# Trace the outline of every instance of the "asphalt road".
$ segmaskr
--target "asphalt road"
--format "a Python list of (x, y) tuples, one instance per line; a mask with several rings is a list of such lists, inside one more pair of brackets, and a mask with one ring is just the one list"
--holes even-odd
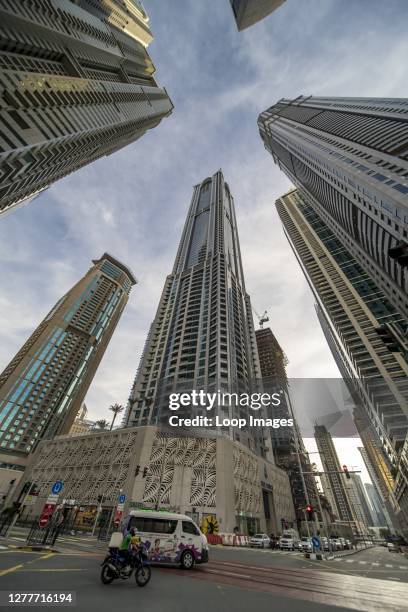
[(212, 558), (222, 561), (239, 560), (240, 562), (265, 566), (278, 566), (284, 568), (310, 569), (327, 572), (398, 581), (408, 583), (408, 559), (401, 554), (391, 553), (384, 547), (377, 546), (372, 548), (343, 556), (337, 556), (333, 561), (319, 561), (306, 559), (302, 553), (296, 553), (270, 550), (236, 549), (225, 547), (212, 550)]
[[(408, 572), (398, 566), (408, 568), (408, 561), (400, 555), (389, 553), (386, 549), (377, 548), (355, 554), (338, 561), (324, 562), (312, 562), (297, 554), (241, 549), (212, 548), (210, 562), (189, 572), (174, 568), (154, 568), (151, 582), (144, 588), (137, 587), (133, 579), (104, 586), (99, 580), (100, 564), (103, 553), (85, 540), (65, 538), (59, 545), (60, 553), (41, 553), (25, 552), (15, 548), (0, 550), (0, 589), (4, 591), (75, 591), (77, 598), (76, 610), (104, 612), (111, 609), (132, 610), (137, 606), (149, 611), (200, 612), (256, 611), (323, 612), (330, 610), (363, 610), (380, 612), (408, 610)], [(392, 564), (399, 567), (381, 567)], [(358, 561), (366, 561), (366, 567)], [(58, 609), (53, 606), (46, 606), (50, 609)], [(354, 558), (353, 564), (347, 561)]]

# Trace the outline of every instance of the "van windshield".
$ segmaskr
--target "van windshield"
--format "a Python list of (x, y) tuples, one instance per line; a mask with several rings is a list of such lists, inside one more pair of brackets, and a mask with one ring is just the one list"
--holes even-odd
[(129, 521), (128, 526), (128, 530), (134, 527), (137, 531), (142, 532), (154, 533), (171, 534), (175, 532), (177, 524), (177, 520), (173, 520), (154, 518), (148, 516), (144, 517), (132, 516)]

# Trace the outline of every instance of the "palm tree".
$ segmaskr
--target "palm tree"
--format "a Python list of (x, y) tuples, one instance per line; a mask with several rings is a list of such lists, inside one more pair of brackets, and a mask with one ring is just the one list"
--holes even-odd
[(95, 427), (102, 430), (106, 430), (109, 424), (107, 420), (103, 419), (101, 419), (95, 422)]
[(110, 426), (110, 430), (112, 430), (116, 417), (116, 416), (124, 410), (124, 408), (122, 405), (118, 404), (115, 404), (111, 406), (110, 405), (109, 409), (113, 414), (113, 418)]

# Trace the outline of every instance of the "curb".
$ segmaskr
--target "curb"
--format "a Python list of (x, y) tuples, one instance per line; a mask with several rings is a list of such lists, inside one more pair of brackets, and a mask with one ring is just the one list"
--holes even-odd
[(341, 554), (336, 554), (335, 557), (338, 558), (349, 556), (366, 550), (373, 548), (373, 546), (367, 546), (367, 547), (349, 551), (340, 553)]
[(325, 555), (324, 553), (305, 553), (305, 557), (312, 560), (327, 561), (334, 559), (334, 556), (329, 554)]

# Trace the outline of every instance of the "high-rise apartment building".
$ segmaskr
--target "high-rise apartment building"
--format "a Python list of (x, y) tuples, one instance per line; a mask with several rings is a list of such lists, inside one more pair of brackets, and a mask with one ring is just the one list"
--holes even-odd
[(283, 4), (286, 0), (230, 0), (232, 8), (239, 32), (253, 25), (266, 17)]
[(350, 473), (350, 480), (348, 480), (346, 485), (348, 489), (349, 496), (361, 523), (366, 527), (373, 526), (374, 523), (370, 508), (369, 502), (363, 482), (359, 474), (354, 473)]
[(154, 78), (155, 69), (146, 49), (152, 38), (144, 8), (139, 0), (105, 0), (99, 3), (88, 0), (46, 0), (34, 3), (0, 0), (0, 77), (2, 102), (0, 113), (0, 172), (3, 180), (0, 189), (0, 215), (28, 200), (57, 180), (101, 157), (112, 153), (141, 137), (147, 130), (158, 125), (162, 118), (171, 113), (172, 104), (165, 90), (159, 87)]
[[(168, 397), (172, 393), (195, 390), (228, 393), (249, 393), (256, 390), (260, 377), (260, 370), (250, 300), (245, 288), (233, 198), (221, 170), (194, 187), (194, 191), (172, 273), (167, 277), (156, 315), (149, 333), (129, 401), (125, 421), (126, 425), (168, 424), (170, 414)], [(253, 439), (255, 428), (241, 429), (225, 426), (220, 431), (254, 449), (257, 444)], [(217, 408), (221, 417), (248, 417), (249, 408), (227, 403)], [(203, 413), (202, 408), (190, 405), (177, 410), (180, 416), (192, 416)], [(266, 449), (258, 448), (263, 453)]]
[(342, 470), (334, 445), (331, 434), (327, 430), (325, 426), (319, 425), (315, 425), (315, 439), (323, 467), (323, 471), (326, 472), (326, 481), (329, 485), (332, 499), (335, 505), (334, 510), (339, 520), (358, 525), (358, 519), (348, 494), (346, 483), (346, 479), (343, 473), (340, 473)]
[(93, 261), (93, 265), (86, 275), (60, 299), (0, 375), (0, 454), (24, 459), (40, 439), (68, 433), (77, 414), (125, 306), (132, 286), (137, 282), (129, 269), (106, 252), (101, 258)]
[[(408, 99), (352, 98), (328, 98), (300, 96), (293, 100), (283, 99), (260, 115), (258, 120), (259, 130), (265, 146), (279, 166), (302, 192), (304, 198), (349, 252), (398, 311), (408, 319)], [(408, 350), (406, 335), (384, 321), (384, 334), (390, 334), (403, 350)]]
[[(300, 190), (294, 190), (277, 200), (277, 208), (284, 226), (285, 232), (320, 307), (320, 317), (324, 319), (326, 331), (331, 337), (336, 348), (338, 363), (342, 364), (342, 372), (350, 386), (354, 388), (359, 407), (371, 425), (370, 431), (374, 434), (391, 471), (398, 469), (399, 459), (408, 430), (408, 362), (397, 346), (384, 343), (379, 332), (384, 324), (391, 325), (404, 334), (406, 320), (394, 306), (386, 295), (337, 236), (323, 217), (318, 214)], [(400, 493), (401, 498), (408, 494), (406, 486)]]
[(374, 485), (370, 483), (365, 483), (364, 485), (366, 492), (371, 504), (373, 511), (374, 526), (379, 527), (385, 527), (389, 526), (385, 515), (383, 511), (383, 507), (382, 505), (376, 489)]
[(270, 327), (255, 330), (261, 372), (263, 389), (269, 393), (281, 393), (281, 400), (280, 405), (273, 408), (273, 417), (283, 419), (294, 419), (294, 427), (288, 428), (269, 429), (275, 463), (288, 473), (296, 516), (299, 523), (305, 519), (305, 508), (310, 503), (318, 514), (319, 506), (317, 497), (318, 493), (314, 476), (310, 473), (312, 469), (291, 405), (290, 392), (286, 370), (287, 360), (284, 352)]

